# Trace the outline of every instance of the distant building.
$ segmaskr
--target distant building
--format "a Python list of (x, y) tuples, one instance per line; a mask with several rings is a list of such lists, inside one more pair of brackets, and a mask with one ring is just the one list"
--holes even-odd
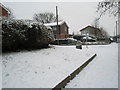
[(94, 37), (98, 39), (103, 37), (101, 30), (92, 26), (86, 26), (86, 27), (80, 30), (81, 34), (81, 36), (86, 36), (88, 32), (88, 35)]
[(57, 22), (52, 23), (48, 23), (44, 24), (45, 26), (51, 28), (53, 31), (55, 39), (64, 39), (69, 37), (69, 31), (68, 30), (69, 28), (65, 21), (62, 21), (58, 22), (58, 31), (57, 28)]

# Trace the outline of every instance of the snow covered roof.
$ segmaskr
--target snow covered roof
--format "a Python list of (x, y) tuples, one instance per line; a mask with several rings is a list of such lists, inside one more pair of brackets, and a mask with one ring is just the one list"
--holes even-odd
[[(46, 23), (43, 25), (48, 26), (56, 26), (57, 24), (57, 22), (52, 22), (54, 23)], [(59, 20), (58, 25), (61, 25), (66, 22), (64, 21), (60, 21)]]
[(85, 27), (80, 30), (80, 31), (87, 30), (85, 29), (89, 27), (96, 30), (100, 30), (100, 29), (89, 25)]
[(0, 5), (0, 6), (6, 10), (7, 11), (8, 11), (9, 15), (11, 13), (9, 9), (5, 7), (1, 2)]

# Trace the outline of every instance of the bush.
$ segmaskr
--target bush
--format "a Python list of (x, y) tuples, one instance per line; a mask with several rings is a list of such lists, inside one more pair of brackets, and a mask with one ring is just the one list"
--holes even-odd
[(50, 43), (54, 41), (54, 36), (52, 31), (47, 29), (46, 27), (42, 25), (34, 24), (29, 27), (30, 26), (23, 24), (25, 23), (21, 21), (17, 22), (19, 21), (16, 21), (12, 22), (8, 24), (3, 23), (2, 26), (2, 50), (5, 51), (12, 51), (20, 49), (28, 49), (33, 48), (31, 49), (37, 48), (41, 48), (48, 45)]

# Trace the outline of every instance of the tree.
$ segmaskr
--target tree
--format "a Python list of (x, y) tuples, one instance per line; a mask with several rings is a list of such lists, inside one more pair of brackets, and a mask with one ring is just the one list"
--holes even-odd
[(104, 38), (108, 38), (109, 36), (108, 32), (102, 27), (100, 27), (100, 31), (101, 31), (103, 39)]
[(40, 13), (34, 14), (34, 15), (33, 19), (40, 23), (44, 24), (45, 23), (49, 23), (57, 21), (56, 20), (56, 18), (54, 14), (49, 12), (44, 12), (46, 13)]
[[(98, 5), (97, 12), (101, 13), (100, 14), (98, 18), (99, 20), (101, 17), (102, 16), (106, 13), (108, 12), (112, 15), (118, 18), (118, 22), (117, 20), (118, 23), (115, 25), (119, 26), (115, 28), (118, 29), (120, 29), (120, 22), (119, 24), (120, 20), (120, 0), (105, 0), (107, 1), (99, 2)], [(117, 33), (116, 32), (116, 37), (117, 37)], [(119, 36), (120, 34), (120, 33), (118, 33)]]
[(115, 16), (119, 16), (120, 14), (120, 0), (104, 0), (106, 1), (99, 2), (98, 5), (97, 12), (101, 13), (100, 14), (98, 18), (99, 20), (101, 17), (101, 16), (108, 12), (109, 13)]
[(95, 18), (93, 24), (91, 25), (97, 28), (99, 28), (99, 19), (97, 18)]

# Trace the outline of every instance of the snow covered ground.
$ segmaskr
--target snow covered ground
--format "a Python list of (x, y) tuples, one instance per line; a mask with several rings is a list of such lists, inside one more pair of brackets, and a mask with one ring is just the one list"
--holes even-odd
[(51, 48), (44, 49), (40, 50), (26, 51), (19, 52), (7, 53), (2, 55), (2, 63), (3, 61), (2, 68), (3, 72), (2, 73), (2, 87), (5, 88), (52, 88), (54, 87), (60, 82), (68, 75), (74, 70), (96, 53), (94, 51), (85, 48), (81, 50), (80, 49), (76, 49), (75, 46), (51, 46)]
[(88, 66), (83, 69), (70, 83), (69, 82), (65, 88), (118, 88), (118, 44), (114, 43), (109, 45), (107, 45), (91, 46), (90, 45), (88, 49), (91, 51), (92, 50), (96, 52), (97, 52), (97, 56), (93, 61), (88, 64)]

